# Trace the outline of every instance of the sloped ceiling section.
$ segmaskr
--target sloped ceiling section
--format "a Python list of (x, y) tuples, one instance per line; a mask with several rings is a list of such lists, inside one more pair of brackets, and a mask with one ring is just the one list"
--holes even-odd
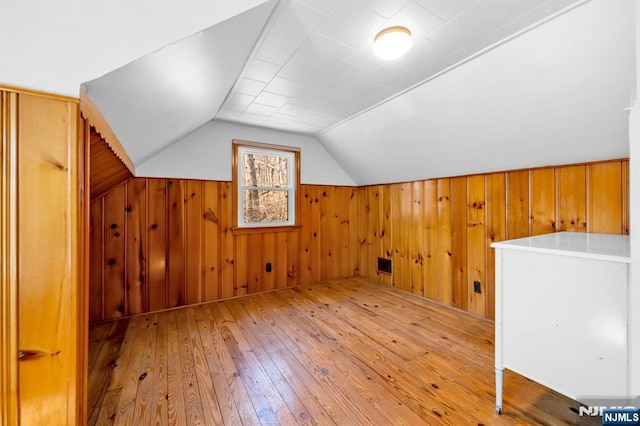
[(301, 183), (308, 184), (341, 185), (354, 186), (355, 182), (335, 161), (314, 137), (283, 131), (220, 121), (209, 122), (195, 131), (136, 168), (136, 175), (150, 177), (168, 177), (230, 181), (232, 177), (232, 140), (257, 141), (277, 145), (293, 146), (301, 148)]
[(68, 0), (60, 1), (38, 0), (0, 0), (0, 81), (4, 84), (70, 96), (78, 97), (81, 83), (91, 80), (178, 40), (201, 31), (240, 13), (265, 2), (265, 0), (190, 0), (168, 1), (130, 0)]
[(103, 76), (82, 84), (82, 88), (101, 112), (115, 134), (125, 148), (134, 165), (140, 164), (187, 134), (213, 118), (237, 79), (251, 54), (264, 26), (278, 1), (271, 0), (229, 19), (142, 57)]
[(320, 135), (320, 142), (357, 183), (361, 185), (412, 180), (625, 157), (629, 155), (627, 108), (634, 95), (635, 61), (634, 32), (635, 2), (631, 0), (594, 0), (536, 28), (392, 100), (366, 112)]

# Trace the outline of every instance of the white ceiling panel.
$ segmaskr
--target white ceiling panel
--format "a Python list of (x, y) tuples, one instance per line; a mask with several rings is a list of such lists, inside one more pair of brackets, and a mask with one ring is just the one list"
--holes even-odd
[(629, 144), (627, 107), (635, 91), (635, 2), (631, 0), (616, 1), (594, 0), (572, 10), (436, 78), (336, 126), (320, 135), (319, 140), (359, 185), (405, 181), (552, 165), (628, 157)]
[(409, 0), (367, 0), (362, 2), (365, 3), (367, 8), (381, 16), (388, 19), (395, 15), (406, 5), (411, 1)]
[(254, 98), (253, 96), (241, 94), (237, 92), (230, 97), (225, 108), (225, 112), (227, 109), (234, 110), (238, 107), (245, 107), (251, 104)]
[(267, 119), (267, 115), (255, 114), (256, 113), (243, 112), (240, 116), (241, 119), (248, 124), (257, 125), (259, 125)]
[(369, 74), (368, 70), (353, 64), (344, 62), (334, 64), (327, 69), (319, 83), (321, 85), (335, 89), (330, 95), (352, 86), (362, 80), (365, 76)]
[(432, 33), (443, 25), (446, 22), (412, 1), (405, 7), (385, 22), (383, 26), (377, 29), (378, 31), (388, 26), (404, 26), (410, 29), (414, 42), (419, 40)]
[(420, 40), (416, 40), (407, 54), (400, 58), (394, 61), (394, 63), (404, 68), (414, 72), (417, 72), (425, 68), (425, 63), (430, 64), (435, 64), (449, 54), (450, 52), (428, 39), (425, 38)]
[[(477, 0), (415, 0), (416, 3), (428, 10), (441, 19), (445, 21), (449, 21), (453, 19), (476, 4)], [(530, 0), (499, 0), (502, 4), (502, 8), (512, 8), (511, 4), (522, 3), (528, 3)], [(545, 2), (549, 0), (541, 0)]]
[(366, 76), (364, 80), (379, 86), (386, 86), (391, 85), (407, 77), (412, 73), (408, 70), (397, 65), (391, 62), (388, 62)]
[(480, 39), (486, 34), (495, 29), (500, 23), (496, 17), (488, 14), (478, 7), (472, 7), (444, 25), (428, 36), (430, 40), (450, 51), (454, 51), (464, 47), (474, 41)]
[(309, 38), (295, 54), (295, 59), (324, 67), (331, 65), (340, 60), (350, 51), (350, 48), (346, 45), (319, 34), (314, 34)]
[(237, 93), (246, 95), (254, 97), (259, 95), (263, 90), (267, 84), (264, 82), (255, 80), (248, 78), (242, 78), (237, 85), (236, 89)]
[(299, 48), (299, 44), (293, 41), (280, 37), (274, 35), (268, 34), (261, 44), (254, 59), (266, 61), (280, 66), (285, 64), (294, 53)]
[(283, 106), (288, 102), (290, 98), (288, 97), (267, 92), (263, 92), (255, 98), (254, 103), (271, 106), (274, 107), (279, 108)]
[(290, 103), (280, 108), (278, 112), (292, 117), (298, 117), (302, 115), (308, 114), (311, 110), (302, 106), (297, 105)]
[(223, 112), (219, 114), (219, 119), (225, 121), (237, 121), (241, 114), (241, 112), (239, 111), (232, 111), (228, 109)]
[(276, 75), (280, 68), (278, 65), (268, 62), (257, 59), (250, 62), (250, 65), (244, 70), (244, 76), (249, 79), (258, 81), (266, 83), (271, 81)]
[(507, 4), (502, 0), (480, 0), (477, 4), (480, 8), (488, 14), (495, 17), (500, 21), (505, 22), (509, 22), (512, 20), (549, 2), (549, 0), (522, 0), (514, 2), (507, 2)]
[(249, 113), (254, 114), (262, 115), (267, 117), (277, 112), (278, 108), (276, 107), (260, 104), (254, 102), (245, 109), (245, 112)]
[(269, 92), (281, 95), (290, 97), (294, 97), (304, 89), (304, 84), (291, 80), (281, 77), (274, 77), (266, 87), (265, 90)]
[[(306, 118), (304, 132), (317, 135), (339, 123), (430, 79), (442, 72), (462, 63), (478, 53), (494, 47), (571, 5), (577, 5), (585, 0), (340, 0), (323, 1), (301, 0), (281, 0), (256, 50), (232, 91), (228, 103), (237, 105), (236, 93), (251, 93), (255, 98), (266, 92), (290, 98), (280, 108), (302, 106), (319, 118), (314, 123), (312, 115)], [(383, 61), (372, 53), (374, 35), (380, 30), (391, 25), (404, 25), (413, 33), (413, 46), (406, 55), (394, 61)], [(251, 92), (246, 86), (245, 78), (266, 83), (257, 94), (258, 85), (253, 85)], [(271, 122), (268, 118), (261, 125), (269, 127)], [(296, 123), (296, 129), (300, 132), (300, 123)], [(279, 129), (283, 123), (277, 122)]]
[(293, 42), (299, 45), (305, 41), (316, 29), (326, 16), (326, 14), (318, 11), (303, 3), (296, 1), (291, 1), (283, 3), (276, 20), (274, 24), (270, 29), (271, 34)]
[(342, 92), (336, 95), (336, 96), (341, 98), (349, 102), (349, 106), (353, 106), (353, 100), (363, 99), (371, 95), (371, 94), (381, 90), (383, 87), (363, 80), (361, 80)]
[(318, 33), (352, 47), (356, 46), (366, 38), (370, 36), (377, 28), (385, 22), (385, 18), (366, 8), (366, 2), (353, 0), (351, 1), (344, 1), (336, 8), (332, 14), (327, 17), (318, 29)]
[(320, 104), (330, 96), (326, 93), (322, 94), (325, 96), (323, 96), (303, 90), (294, 97), (289, 101), (289, 105), (300, 106), (306, 108), (313, 108)]
[(342, 0), (299, 0), (299, 2), (307, 5), (327, 15), (331, 13), (337, 6)]
[(320, 66), (296, 59), (291, 59), (281, 70), (278, 75), (284, 78), (307, 84), (317, 79), (322, 77), (322, 75), (326, 70)]
[(377, 57), (372, 53), (373, 45), (373, 38), (369, 38), (362, 41), (359, 45), (354, 48), (345, 56), (344, 61), (367, 69), (373, 71), (384, 63), (384, 61)]

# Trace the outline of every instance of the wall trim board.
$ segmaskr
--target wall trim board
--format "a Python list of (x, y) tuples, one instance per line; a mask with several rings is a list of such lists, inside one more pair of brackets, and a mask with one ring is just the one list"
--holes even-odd
[(91, 201), (105, 194), (122, 183), (133, 177), (130, 171), (115, 154), (103, 137), (87, 122), (89, 129), (87, 134), (89, 157), (91, 166), (89, 171), (90, 181), (89, 194)]
[(24, 94), (37, 96), (66, 102), (79, 103), (80, 99), (79, 98), (42, 91), (34, 89), (31, 89), (2, 84), (0, 84), (0, 91), (11, 92), (20, 94)]
[(88, 94), (81, 87), (80, 94), (80, 109), (84, 118), (88, 120), (90, 123), (103, 138), (116, 157), (126, 166), (133, 175), (135, 175), (135, 166), (119, 139), (113, 131), (108, 123), (98, 108)]
[(18, 343), (17, 327), (18, 285), (17, 278), (18, 274), (17, 251), (17, 185), (16, 150), (17, 136), (16, 132), (17, 116), (17, 93), (0, 90), (0, 214), (0, 341), (2, 349), (0, 353), (0, 426), (11, 426), (18, 423), (18, 367), (17, 363)]

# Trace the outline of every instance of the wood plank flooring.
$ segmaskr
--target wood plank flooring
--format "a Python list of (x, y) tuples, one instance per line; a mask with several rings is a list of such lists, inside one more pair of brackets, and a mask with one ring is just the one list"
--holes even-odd
[(504, 414), (495, 414), (493, 323), (409, 293), (359, 277), (325, 282), (92, 325), (90, 332), (89, 377), (89, 425), (265, 425), (313, 424), (326, 425), (514, 425), (550, 425), (577, 424), (576, 402), (507, 370), (504, 376)]

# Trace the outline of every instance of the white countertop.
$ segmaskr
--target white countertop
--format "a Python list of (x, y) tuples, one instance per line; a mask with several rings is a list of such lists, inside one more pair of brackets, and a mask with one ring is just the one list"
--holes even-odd
[(572, 232), (560, 232), (493, 243), (491, 247), (498, 248), (543, 253), (586, 258), (630, 263), (630, 237), (625, 235), (595, 234)]

